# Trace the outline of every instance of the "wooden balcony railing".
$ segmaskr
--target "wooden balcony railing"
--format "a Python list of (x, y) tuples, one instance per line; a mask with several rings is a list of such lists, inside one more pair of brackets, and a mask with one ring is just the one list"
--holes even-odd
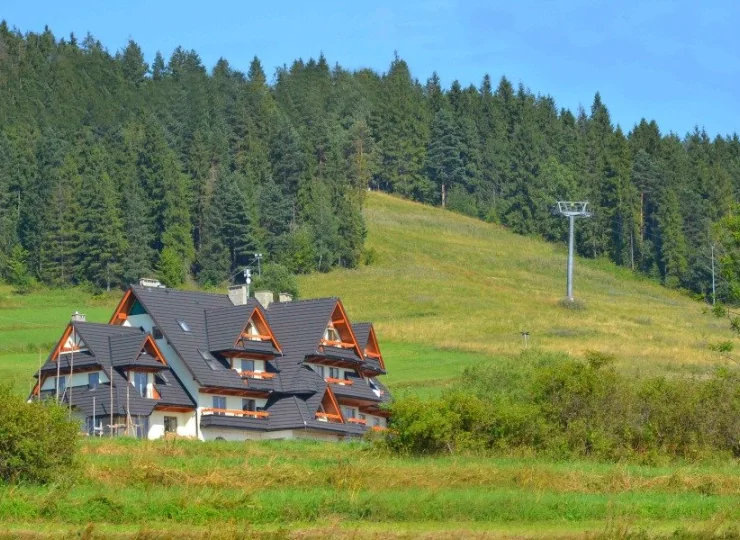
[(264, 379), (269, 380), (273, 379), (276, 375), (276, 373), (261, 372), (253, 371), (241, 371), (241, 377), (243, 378)]
[(346, 420), (347, 422), (356, 424), (365, 425), (367, 424), (367, 421), (365, 419), (357, 418), (347, 418)]
[(238, 410), (214, 408), (204, 408), (200, 410), (202, 415), (210, 415), (233, 416), (243, 416), (255, 418), (266, 418), (269, 416), (269, 412), (261, 411), (254, 411)]
[(341, 416), (337, 414), (325, 413), (321, 412), (317, 412), (315, 416), (316, 416), (317, 419), (324, 419), (330, 422), (341, 422), (342, 420)]
[(366, 350), (365, 352), (364, 350), (365, 356), (366, 356), (370, 358), (377, 359), (379, 360), (381, 356), (380, 354), (372, 352), (370, 352)]
[(351, 380), (341, 379), (329, 377), (325, 378), (326, 383), (334, 384), (351, 386), (354, 382)]
[(250, 334), (246, 333), (241, 335), (241, 338), (245, 340), (260, 341), (266, 341), (271, 339), (271, 336), (267, 335), (255, 334)]
[(321, 341), (321, 345), (342, 348), (353, 348), (354, 344), (352, 343), (332, 340), (322, 339)]

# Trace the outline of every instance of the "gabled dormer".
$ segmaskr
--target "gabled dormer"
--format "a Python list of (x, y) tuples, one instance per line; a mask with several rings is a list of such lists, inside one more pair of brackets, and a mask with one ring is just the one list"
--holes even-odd
[(219, 353), (226, 357), (245, 354), (255, 358), (268, 359), (280, 354), (282, 350), (280, 345), (268, 323), (261, 307), (254, 299), (249, 299), (247, 304), (212, 310), (206, 310), (205, 315), (209, 352), (214, 353)]
[(57, 361), (60, 355), (73, 353), (88, 352), (88, 347), (74, 326), (74, 322), (68, 323), (68, 325), (53, 352), (50, 358), (51, 361)]
[(355, 353), (358, 359), (362, 359), (363, 355), (341, 301), (337, 300), (334, 308), (325, 328), (319, 344), (319, 351), (327, 353), (338, 350)]
[(344, 424), (344, 419), (342, 415), (341, 409), (331, 388), (327, 387), (317, 411), (315, 414), (316, 419), (323, 422)]
[(362, 371), (364, 375), (371, 377), (386, 373), (385, 363), (379, 346), (376, 333), (371, 323), (356, 323), (352, 325), (360, 345), (363, 350), (363, 356), (365, 361), (362, 367)]

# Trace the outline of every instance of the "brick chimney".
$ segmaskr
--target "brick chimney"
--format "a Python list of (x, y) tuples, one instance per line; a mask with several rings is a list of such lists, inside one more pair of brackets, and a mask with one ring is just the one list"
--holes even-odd
[(228, 289), (228, 296), (233, 305), (237, 306), (246, 304), (248, 300), (248, 286), (245, 284), (241, 285), (230, 286)]

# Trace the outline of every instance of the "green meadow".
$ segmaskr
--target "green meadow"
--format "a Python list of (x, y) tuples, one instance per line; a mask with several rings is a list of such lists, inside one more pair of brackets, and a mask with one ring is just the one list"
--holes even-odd
[[(222, 443), (205, 444), (192, 441), (83, 440), (80, 471), (55, 487), (0, 486), (0, 538), (451, 538), (740, 538), (740, 464), (736, 461), (684, 462), (656, 461), (653, 465), (568, 461), (524, 455), (415, 457), (393, 456), (362, 443), (331, 445), (307, 442)], [(384, 195), (369, 193), (366, 206), (369, 266), (305, 276), (299, 280), (302, 297), (341, 296), (351, 319), (374, 321), (389, 373), (385, 380), (395, 395), (416, 394), (429, 397), (460, 381), (462, 369), (517, 355), (525, 346), (520, 332), (530, 332), (528, 347), (565, 352), (577, 357), (591, 350), (615, 355), (617, 368), (628, 374), (677, 376), (706, 373), (728, 363), (709, 346), (732, 338), (726, 321), (711, 317), (702, 303), (600, 260), (576, 260), (576, 294), (585, 308), (570, 311), (559, 304), (564, 292), (565, 247), (514, 235), (501, 227)], [(121, 294), (116, 292), (95, 297), (81, 290), (39, 291), (22, 297), (0, 286), (0, 375), (22, 394), (29, 391), (33, 375), (75, 310), (85, 313), (90, 321), (106, 322)]]

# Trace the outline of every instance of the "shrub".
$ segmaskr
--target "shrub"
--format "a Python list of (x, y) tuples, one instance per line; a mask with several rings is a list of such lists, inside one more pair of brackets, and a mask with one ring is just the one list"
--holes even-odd
[(531, 352), (493, 364), (465, 370), (460, 387), (428, 402), (415, 398), (398, 398), (391, 407), (391, 431), (386, 440), (391, 450), (423, 454), (445, 452), (493, 450), (520, 450), (550, 453), (560, 456), (591, 456), (604, 459), (635, 458), (653, 460), (659, 456), (693, 459), (708, 454), (740, 456), (740, 374), (724, 370), (709, 378), (671, 379), (661, 377), (638, 379), (622, 375), (613, 368), (614, 357), (604, 353), (588, 351), (584, 362), (560, 355)]
[(21, 482), (46, 483), (54, 481), (73, 471), (76, 466), (76, 455), (79, 427), (78, 423), (68, 419), (68, 413), (66, 409), (54, 403), (40, 402), (27, 403), (21, 398), (17, 396), (7, 387), (1, 387), (0, 392), (0, 479), (9, 482)]

